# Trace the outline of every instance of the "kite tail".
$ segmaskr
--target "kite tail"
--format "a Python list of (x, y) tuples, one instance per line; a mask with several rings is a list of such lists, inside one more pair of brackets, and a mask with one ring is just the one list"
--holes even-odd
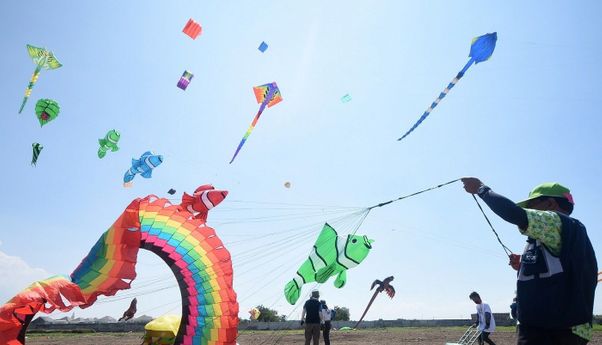
[(379, 292), (378, 288), (374, 293), (366, 308), (363, 313), (361, 317), (354, 327), (355, 328), (359, 327), (358, 326), (362, 321), (367, 312), (371, 306), (371, 305), (375, 299)]
[(20, 108), (19, 111), (19, 115), (22, 111), (27, 101), (31, 94), (33, 86), (34, 86), (38, 79), (41, 69), (42, 68), (38, 65), (35, 70), (27, 87), (25, 91), (25, 95)]
[(98, 157), (101, 159), (105, 157), (107, 152), (106, 148), (102, 147), (100, 147), (98, 151)]
[(262, 107), (252, 122), (250, 126), (244, 135), (235, 152), (229, 164), (233, 164), (232, 163), (237, 156), (242, 147), (253, 130), (258, 120), (261, 115), (263, 107)]
[(471, 59), (448, 85), (440, 94), (437, 98), (431, 105), (423, 114), (415, 124), (401, 137), (396, 140), (400, 141), (410, 134), (416, 128), (428, 117), (433, 110), (449, 92), (458, 82), (463, 76), (465, 72), (470, 66), (475, 61)]

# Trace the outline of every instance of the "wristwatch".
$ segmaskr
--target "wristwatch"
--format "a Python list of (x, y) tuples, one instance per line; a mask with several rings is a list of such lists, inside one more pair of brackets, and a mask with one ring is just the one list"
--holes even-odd
[(477, 195), (481, 196), (490, 190), (492, 190), (489, 187), (483, 184), (483, 185), (480, 186), (477, 191)]

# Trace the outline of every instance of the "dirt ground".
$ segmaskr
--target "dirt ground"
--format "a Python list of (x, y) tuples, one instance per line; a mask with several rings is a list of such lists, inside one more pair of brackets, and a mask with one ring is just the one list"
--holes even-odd
[[(465, 331), (460, 328), (389, 328), (385, 329), (350, 331), (331, 331), (331, 345), (358, 345), (362, 344), (379, 345), (419, 344), (424, 345), (444, 345), (448, 342), (456, 342)], [(27, 345), (137, 345), (141, 344), (142, 333), (107, 333), (85, 334), (36, 334), (28, 334)], [(244, 331), (239, 335), (238, 343), (242, 345), (304, 344), (304, 339), (301, 331)], [(491, 338), (498, 345), (511, 345), (516, 344), (516, 336), (512, 330), (501, 330), (491, 335)], [(588, 344), (602, 345), (602, 332), (595, 332), (593, 341)], [(323, 344), (322, 338), (319, 344)]]

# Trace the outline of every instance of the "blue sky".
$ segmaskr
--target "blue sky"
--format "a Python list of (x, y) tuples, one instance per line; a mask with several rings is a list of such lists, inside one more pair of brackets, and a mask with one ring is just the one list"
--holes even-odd
[[(3, 52), (0, 87), (0, 144), (3, 153), (0, 250), (0, 300), (6, 300), (38, 278), (71, 273), (103, 232), (115, 221), (132, 199), (150, 194), (165, 196), (169, 188), (190, 192), (205, 182), (230, 191), (227, 200), (210, 214), (209, 220), (234, 256), (236, 289), (244, 318), (251, 307), (262, 303), (296, 319), (301, 311), (286, 304), (281, 291), (306, 256), (324, 221), (331, 221), (344, 234), (356, 218), (340, 206), (365, 207), (466, 175), (477, 176), (497, 191), (515, 200), (524, 198), (532, 187), (544, 181), (558, 181), (570, 187), (577, 203), (574, 215), (586, 225), (595, 249), (600, 249), (602, 226), (598, 184), (602, 173), (597, 84), (601, 78), (599, 2), (547, 3), (460, 1), (403, 2), (399, 1), (319, 1), (289, 2), (111, 1), (79, 3), (60, 1), (5, 1), (0, 6), (0, 48)], [(384, 296), (377, 299), (366, 319), (463, 318), (475, 310), (467, 294), (476, 289), (495, 312), (507, 312), (515, 290), (515, 275), (471, 197), (457, 183), (371, 212), (357, 232), (375, 240), (373, 251), (362, 265), (348, 272), (348, 285), (339, 291), (328, 282), (319, 288), (330, 305), (348, 306), (356, 320), (369, 300), (371, 281), (393, 275), (397, 296), (391, 301)], [(134, 295), (139, 297), (138, 312), (155, 316), (178, 310), (178, 293), (167, 267), (148, 252), (141, 252), (134, 288), (75, 313), (82, 316), (119, 316)], [(491, 60), (472, 67), (430, 117), (402, 143), (396, 141), (417, 119), (466, 62), (472, 37), (498, 31), (498, 44)], [(227, 164), (258, 108), (251, 87), (276, 80), (285, 101), (266, 111), (233, 165)], [(25, 44), (50, 48), (65, 66), (55, 71), (43, 71), (21, 116), (16, 113), (34, 67), (26, 52)], [(136, 176), (132, 189), (124, 189), (120, 182), (131, 161), (149, 149), (165, 157), (149, 181)], [(57, 120), (40, 129), (33, 108), (38, 98), (55, 98), (62, 106)], [(492, 215), (493, 223), (505, 243), (515, 252), (521, 252), (525, 240), (516, 229)], [(98, 139), (113, 128), (121, 131), (120, 151), (97, 159)], [(194, 42), (180, 31), (190, 17), (201, 23), (204, 32)], [(30, 166), (32, 141), (45, 145), (36, 168)], [(184, 69), (195, 75), (187, 91), (175, 87)], [(256, 49), (263, 40), (270, 45), (264, 55)], [(348, 92), (353, 99), (347, 104), (339, 99)], [(602, 313), (598, 297), (594, 312)]]

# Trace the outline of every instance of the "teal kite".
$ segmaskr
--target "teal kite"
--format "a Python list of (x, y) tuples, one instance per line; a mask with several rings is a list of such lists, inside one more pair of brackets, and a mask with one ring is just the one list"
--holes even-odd
[(42, 69), (56, 69), (61, 67), (62, 65), (56, 58), (51, 51), (45, 49), (27, 45), (28, 53), (31, 58), (36, 65), (36, 68), (26, 89), (24, 98), (21, 106), (18, 113), (21, 113), (29, 97)]
[(115, 152), (119, 150), (119, 148), (117, 145), (120, 138), (120, 133), (114, 129), (108, 131), (104, 138), (98, 140), (100, 146), (98, 152), (98, 157), (102, 159), (106, 154), (108, 150)]
[(331, 276), (336, 276), (334, 286), (341, 289), (346, 283), (346, 273), (348, 269), (358, 266), (366, 257), (372, 248), (372, 240), (366, 236), (354, 235), (348, 235), (345, 237), (338, 236), (336, 230), (326, 223), (314, 245), (308, 258), (301, 266), (292, 280), (287, 283), (284, 289), (284, 293), (287, 300), (291, 305), (295, 304), (299, 298), (302, 285), (312, 282), (325, 283)]
[(487, 60), (491, 57), (495, 48), (497, 39), (497, 34), (495, 31), (494, 33), (490, 33), (474, 38), (471, 45), (471, 49), (469, 55), (470, 59), (464, 67), (440, 94), (436, 100), (431, 105), (423, 114), (415, 124), (401, 137), (397, 140), (400, 141), (406, 137), (426, 119), (432, 111), (458, 82), (462, 78), (464, 74), (473, 63), (477, 64)]

